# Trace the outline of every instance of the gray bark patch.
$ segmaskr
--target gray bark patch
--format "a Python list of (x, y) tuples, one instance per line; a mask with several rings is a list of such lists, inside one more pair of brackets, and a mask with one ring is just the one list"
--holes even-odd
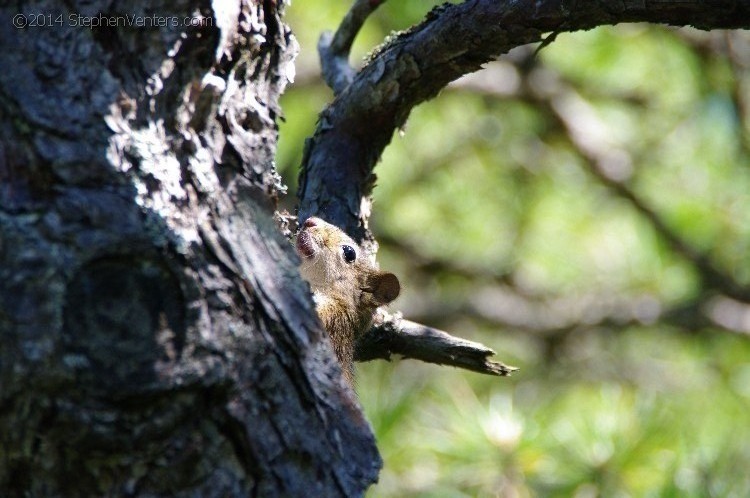
[(115, 396), (119, 390), (126, 390), (130, 393), (139, 387), (146, 388), (159, 378), (159, 374), (163, 367), (174, 362), (180, 355), (185, 342), (185, 309), (183, 295), (176, 277), (161, 261), (153, 258), (120, 256), (100, 259), (88, 263), (79, 270), (69, 284), (64, 311), (63, 338), (65, 358), (75, 364), (77, 376), (87, 377), (85, 384)]

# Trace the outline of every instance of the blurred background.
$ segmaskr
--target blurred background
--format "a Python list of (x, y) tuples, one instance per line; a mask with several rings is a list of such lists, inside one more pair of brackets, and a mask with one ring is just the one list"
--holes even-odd
[[(497, 351), (499, 359), (521, 369), (510, 378), (497, 378), (411, 361), (358, 364), (358, 392), (385, 461), (379, 482), (367, 497), (433, 496), (438, 497), (623, 496), (750, 497), (750, 35), (746, 32), (710, 32), (643, 25), (624, 25), (562, 35), (536, 55), (534, 47), (522, 47), (444, 90), (439, 97), (416, 108), (404, 130), (395, 136), (377, 168), (373, 229), (381, 245), (380, 266), (400, 275), (404, 291), (393, 307), (411, 319), (484, 343)], [(312, 134), (318, 113), (333, 97), (320, 78), (315, 46), (321, 30), (334, 29), (351, 2), (294, 1), (286, 15), (301, 45), (296, 81), (281, 100), (284, 112), (277, 163), (292, 193), (283, 203), (292, 210), (304, 138)], [(355, 46), (353, 62), (358, 63), (389, 34), (418, 22), (435, 2), (387, 2), (368, 21)]]

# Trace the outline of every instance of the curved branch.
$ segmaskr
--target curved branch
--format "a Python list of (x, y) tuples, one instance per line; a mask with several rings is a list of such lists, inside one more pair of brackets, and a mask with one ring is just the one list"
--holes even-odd
[[(413, 106), (433, 97), (450, 82), (465, 74), (479, 70), (483, 64), (516, 47), (542, 40), (544, 33), (574, 31), (623, 22), (647, 22), (695, 26), (702, 29), (750, 27), (750, 2), (670, 0), (649, 3), (615, 2), (600, 0), (516, 2), (508, 0), (468, 0), (458, 5), (445, 4), (432, 10), (421, 24), (400, 35), (385, 45), (355, 77), (346, 60), (344, 70), (341, 61), (364, 18), (354, 16), (340, 28), (341, 42), (321, 40), (321, 58), (326, 61), (326, 46), (335, 56), (324, 70), (337, 96), (333, 103), (320, 114), (315, 133), (306, 143), (299, 180), (300, 220), (316, 214), (342, 228), (360, 242), (371, 240), (367, 228), (370, 206), (369, 195), (375, 182), (373, 169), (396, 129), (403, 126)], [(492, 369), (485, 364), (492, 351), (478, 344), (476, 360), (465, 360), (450, 347), (452, 338), (443, 332), (402, 321), (402, 327), (382, 327), (368, 333), (358, 346), (358, 359), (388, 358), (395, 353), (436, 363), (450, 364), (488, 373)], [(441, 345), (438, 349), (425, 347), (433, 341)]]
[(355, 357), (356, 361), (367, 361), (375, 359), (390, 360), (393, 355), (399, 355), (405, 358), (417, 359), (426, 362), (452, 366), (494, 376), (508, 376), (518, 368), (488, 359), (495, 354), (493, 350), (479, 343), (452, 336), (446, 332), (392, 316), (390, 316), (375, 325), (358, 341)]
[(356, 0), (345, 16), (335, 34), (328, 31), (322, 33), (318, 45), (318, 49), (323, 77), (336, 96), (351, 83), (355, 76), (356, 72), (349, 64), (348, 60), (353, 42), (360, 29), (369, 15), (386, 0)]
[(302, 220), (317, 213), (361, 240), (364, 236), (369, 205), (361, 202), (370, 194), (374, 181), (373, 168), (396, 129), (403, 126), (413, 106), (433, 97), (450, 82), (517, 46), (540, 41), (544, 33), (574, 31), (623, 22), (647, 22), (695, 26), (702, 29), (750, 27), (750, 3), (724, 0), (706, 1), (667, 0), (658, 2), (613, 2), (602, 0), (516, 2), (493, 0), (469, 0), (461, 4), (440, 6), (433, 10), (421, 24), (397, 37), (379, 52), (338, 95), (335, 101), (321, 114), (314, 136), (307, 141), (300, 179), (300, 215)]

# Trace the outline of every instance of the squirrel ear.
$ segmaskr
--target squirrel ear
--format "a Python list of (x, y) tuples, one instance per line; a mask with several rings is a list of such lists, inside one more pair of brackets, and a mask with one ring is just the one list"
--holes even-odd
[(398, 278), (393, 273), (387, 272), (379, 272), (373, 275), (372, 280), (373, 295), (379, 304), (385, 304), (389, 303), (397, 298), (400, 292), (400, 284)]

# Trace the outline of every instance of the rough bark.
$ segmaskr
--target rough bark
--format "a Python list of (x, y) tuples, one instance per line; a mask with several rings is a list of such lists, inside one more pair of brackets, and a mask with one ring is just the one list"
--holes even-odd
[[(535, 42), (551, 43), (558, 33), (589, 29), (601, 25), (625, 22), (647, 22), (694, 26), (703, 29), (748, 27), (750, 23), (750, 2), (721, 0), (709, 1), (614, 2), (597, 0), (519, 2), (488, 0), (469, 0), (458, 5), (445, 4), (434, 9), (421, 24), (405, 31), (380, 47), (358, 73), (349, 66), (348, 57), (352, 42), (368, 16), (381, 4), (383, 0), (356, 0), (335, 34), (323, 33), (318, 46), (324, 78), (336, 95), (334, 102), (321, 113), (314, 135), (307, 141), (299, 180), (300, 220), (316, 214), (341, 227), (367, 248), (377, 249), (367, 224), (371, 203), (369, 196), (376, 179), (373, 169), (396, 129), (403, 126), (412, 108), (431, 98), (452, 81), (463, 75), (480, 69), (483, 64), (516, 47)], [(493, 375), (511, 373), (504, 364), (486, 361), (488, 348), (480, 344), (455, 350), (452, 344), (473, 344), (440, 332), (444, 340), (436, 341), (431, 328), (416, 324), (398, 326), (398, 321), (374, 326), (357, 347), (358, 359), (387, 358), (395, 354), (467, 368)]]
[[(3, 496), (358, 496), (375, 480), (380, 463), (372, 435), (351, 392), (344, 385), (315, 315), (307, 288), (298, 277), (296, 256), (274, 225), (271, 208), (281, 187), (273, 166), (279, 94), (284, 88), (295, 48), (276, 1), (204, 2), (67, 2), (48, 0), (18, 7), (0, 6), (0, 221), (0, 488)], [(423, 24), (395, 40), (362, 71), (323, 115), (317, 133), (308, 146), (302, 184), (302, 214), (319, 213), (361, 235), (375, 161), (413, 105), (434, 95), (449, 81), (514, 46), (539, 40), (543, 32), (582, 29), (605, 23), (641, 20), (686, 24), (701, 18), (701, 27), (747, 26), (748, 6), (743, 2), (660, 2), (641, 7), (605, 2), (497, 2), (476, 0), (434, 11)], [(12, 20), (20, 12), (38, 25), (17, 29)], [(186, 17), (213, 21), (192, 26), (179, 25)], [(120, 15), (117, 27), (102, 26), (102, 19)], [(79, 25), (97, 17), (99, 27)]]
[[(286, 84), (296, 46), (275, 2), (240, 2), (219, 8), (207, 2), (65, 2), (50, 0), (24, 6), (20, 13), (49, 25), (13, 28), (17, 7), (0, 7), (0, 248), (0, 488), (2, 496), (358, 496), (376, 478), (380, 462), (371, 432), (351, 392), (344, 385), (315, 315), (308, 290), (298, 276), (296, 256), (273, 222), (272, 211), (280, 185), (273, 163), (277, 135), (278, 97)], [(155, 25), (130, 26), (125, 16), (205, 20), (196, 26)], [(75, 27), (72, 16), (119, 17), (120, 27)]]
[(341, 57), (346, 47), (330, 45), (338, 39), (352, 37), (351, 33), (321, 39), (321, 51), (324, 69), (343, 73), (326, 75), (326, 81), (335, 82), (336, 100), (321, 113), (315, 133), (308, 141), (300, 175), (300, 218), (319, 215), (343, 228), (357, 240), (368, 239), (369, 195), (375, 182), (373, 169), (396, 129), (402, 127), (413, 107), (433, 97), (450, 82), (463, 75), (480, 69), (483, 64), (516, 47), (544, 40), (544, 34), (586, 30), (597, 26), (625, 22), (651, 22), (705, 29), (750, 27), (750, 1), (713, 0), (701, 1), (666, 0), (657, 2), (614, 2), (607, 0), (543, 0), (532, 2), (485, 0), (469, 0), (459, 4), (445, 4), (431, 11), (422, 23), (402, 33), (378, 49), (365, 66), (356, 74), (341, 70)]

